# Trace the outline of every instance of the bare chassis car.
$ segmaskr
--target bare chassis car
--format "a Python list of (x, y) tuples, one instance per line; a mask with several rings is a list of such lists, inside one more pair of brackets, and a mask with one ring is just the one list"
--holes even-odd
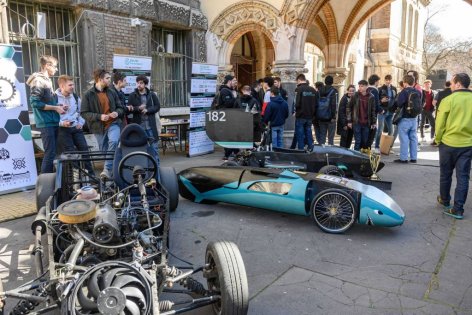
[[(120, 162), (118, 173), (131, 172), (134, 181), (120, 190), (114, 181), (92, 176), (85, 172), (85, 163), (112, 159), (113, 155), (109, 153), (88, 153), (80, 152), (61, 157), (56, 164), (57, 173), (39, 175), (36, 192), (37, 206), (40, 210), (31, 226), (35, 239), (33, 252), (37, 278), (12, 290), (4, 291), (0, 280), (0, 314), (3, 315), (6, 298), (13, 298), (21, 300), (11, 309), (9, 314), (44, 314), (58, 309), (61, 314), (162, 315), (178, 314), (209, 305), (215, 314), (247, 314), (248, 294), (246, 272), (239, 250), (235, 244), (225, 241), (212, 242), (208, 244), (205, 257), (205, 264), (199, 267), (187, 266), (169, 266), (168, 259), (169, 210), (176, 206), (175, 193), (178, 199), (177, 179), (173, 168), (157, 168), (154, 159), (145, 152), (136, 152), (126, 155)], [(85, 195), (98, 190), (95, 200), (79, 199), (80, 194)], [(138, 157), (148, 159), (147, 166), (133, 164), (133, 159)], [(200, 271), (206, 280), (207, 286), (192, 277)], [(43, 249), (47, 249), (47, 267), (43, 265)], [(42, 245), (42, 236), (47, 233), (47, 246)], [(160, 180), (154, 180), (156, 171), (160, 172)]]

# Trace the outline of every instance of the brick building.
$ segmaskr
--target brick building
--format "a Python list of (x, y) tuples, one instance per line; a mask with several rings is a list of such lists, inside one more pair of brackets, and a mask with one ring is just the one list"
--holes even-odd
[[(145, 56), (153, 56), (153, 66), (151, 82), (159, 96), (163, 107), (162, 114), (182, 114), (188, 112), (187, 95), (192, 61), (204, 61), (206, 57), (205, 33), (207, 28), (207, 18), (201, 13), (199, 0), (157, 0), (153, 1), (143, 0), (124, 1), (120, 0), (58, 0), (52, 1), (9, 0), (0, 2), (2, 33), (1, 41), (23, 45), (25, 72), (26, 77), (39, 69), (38, 56), (48, 54), (58, 57), (59, 63), (58, 75), (68, 74), (74, 77), (79, 91), (84, 91), (89, 85), (93, 70), (99, 67), (112, 70), (113, 54), (125, 54)], [(45, 30), (41, 30), (39, 19), (44, 19)]]

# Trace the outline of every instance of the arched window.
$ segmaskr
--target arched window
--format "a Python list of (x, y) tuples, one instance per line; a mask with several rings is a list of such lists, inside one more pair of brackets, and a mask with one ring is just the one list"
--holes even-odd
[(401, 38), (401, 42), (404, 43), (406, 42), (406, 33), (407, 29), (406, 25), (407, 7), (407, 2), (408, 1), (404, 0), (402, 2), (402, 15)]
[(408, 11), (408, 42), (407, 42), (409, 46), (412, 46), (413, 34), (413, 7), (410, 3)]
[(416, 9), (415, 13), (414, 34), (414, 40), (413, 47), (416, 49), (418, 45), (418, 37), (417, 39), (418, 33), (418, 12)]

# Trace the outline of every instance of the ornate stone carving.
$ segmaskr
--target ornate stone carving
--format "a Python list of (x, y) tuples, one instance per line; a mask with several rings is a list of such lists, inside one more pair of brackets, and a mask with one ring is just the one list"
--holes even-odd
[(90, 11), (86, 11), (84, 14), (84, 18), (90, 23), (91, 29), (89, 30), (90, 34), (93, 34), (92, 38), (93, 42), (94, 49), (91, 50), (95, 52), (95, 61), (96, 67), (102, 68), (106, 68), (106, 59), (105, 42), (106, 38), (105, 33), (105, 25), (102, 13)]
[(205, 31), (199, 30), (193, 32), (194, 36), (194, 41), (193, 58), (201, 62), (206, 62), (206, 53), (207, 55), (206, 46), (205, 35)]
[(222, 85), (224, 81), (224, 77), (227, 75), (231, 75), (234, 76), (234, 72), (229, 69), (229, 67), (233, 67), (231, 66), (225, 68), (227, 68), (226, 70), (219, 71), (217, 75), (217, 86), (218, 86)]
[(108, 8), (108, 0), (73, 0), (72, 2), (77, 5), (104, 10), (107, 10)]
[(225, 10), (211, 25), (210, 30), (214, 33), (220, 36), (225, 40), (230, 36), (231, 32), (245, 24), (256, 24), (269, 31), (270, 32), (275, 32), (278, 27), (283, 24), (279, 16), (279, 12), (272, 6), (266, 3), (259, 1), (241, 1)]
[(200, 12), (198, 11), (192, 10), (191, 14), (191, 18), (190, 25), (192, 28), (202, 29), (206, 30), (208, 27), (208, 21), (206, 17)]
[(290, 3), (286, 13), (285, 14), (285, 22), (289, 24), (291, 24), (302, 18), (302, 16), (306, 9), (308, 4), (308, 0), (295, 0)]
[(158, 13), (159, 21), (163, 22), (167, 22), (180, 25), (186, 26), (190, 26), (190, 7), (176, 4), (163, 0), (157, 0), (155, 2), (158, 9)]
[(124, 0), (112, 0), (114, 1), (109, 1), (109, 10), (113, 12), (129, 14), (131, 11), (131, 3), (134, 1)]
[(218, 50), (222, 47), (223, 41), (223, 39), (219, 36), (213, 33), (212, 32), (211, 37), (212, 41), (216, 49)]
[(296, 77), (301, 73), (307, 73), (309, 69), (305, 68), (301, 68), (283, 67), (277, 67), (277, 66), (272, 69), (272, 73), (274, 76), (278, 76), (281, 78), (282, 82), (294, 82), (296, 81)]
[[(153, 0), (135, 0), (131, 1), (128, 2), (131, 2), (131, 6), (134, 17), (137, 16), (145, 18), (152, 20), (156, 20), (157, 14), (156, 8)], [(126, 12), (130, 14), (130, 11)]]

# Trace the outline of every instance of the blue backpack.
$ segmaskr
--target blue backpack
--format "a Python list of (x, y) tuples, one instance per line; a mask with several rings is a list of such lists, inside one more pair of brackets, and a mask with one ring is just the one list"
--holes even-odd
[(332, 115), (330, 105), (330, 98), (332, 94), (335, 90), (336, 89), (332, 88), (329, 93), (325, 96), (324, 97), (320, 97), (316, 111), (316, 119), (321, 120), (331, 120)]

